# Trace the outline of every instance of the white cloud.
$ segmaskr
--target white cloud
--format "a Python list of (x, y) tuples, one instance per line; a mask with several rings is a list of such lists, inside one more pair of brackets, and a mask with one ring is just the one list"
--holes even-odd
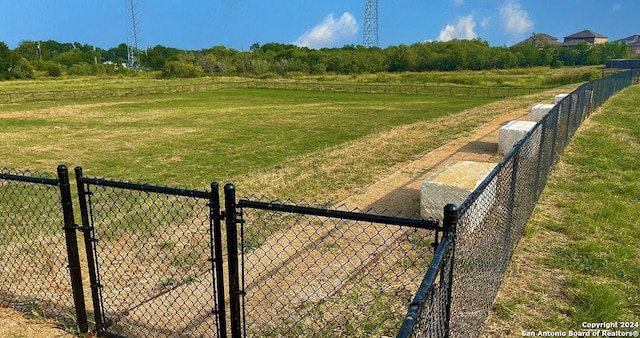
[(452, 0), (454, 4), (454, 5), (459, 6), (463, 4), (464, 0)]
[(618, 4), (615, 4), (612, 8), (612, 12), (614, 12), (618, 11), (622, 9), (622, 5)]
[(500, 9), (500, 14), (504, 22), (505, 28), (506, 31), (513, 35), (519, 35), (531, 31), (534, 25), (533, 21), (529, 17), (527, 11), (521, 8), (521, 4), (516, 0), (507, 0)]
[(449, 41), (455, 39), (473, 39), (477, 37), (477, 35), (474, 30), (476, 23), (472, 15), (468, 15), (461, 18), (457, 21), (455, 25), (446, 25), (440, 32), (437, 40), (442, 41)]
[(340, 42), (346, 42), (355, 37), (358, 32), (358, 25), (355, 18), (351, 13), (345, 12), (340, 18), (336, 19), (333, 13), (329, 14), (322, 22), (300, 36), (293, 44), (303, 47), (316, 48), (331, 47)]
[(486, 17), (481, 20), (480, 26), (483, 27), (483, 28), (488, 26), (491, 20), (491, 17)]

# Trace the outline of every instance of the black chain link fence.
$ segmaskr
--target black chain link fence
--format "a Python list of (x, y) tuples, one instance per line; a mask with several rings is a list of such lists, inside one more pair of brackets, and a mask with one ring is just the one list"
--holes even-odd
[(210, 203), (211, 192), (181, 190), (83, 177), (79, 177), (81, 208), (88, 211), (84, 215), (89, 238), (96, 268), (96, 291), (99, 295), (99, 307), (93, 311), (100, 314), (96, 320), (97, 330), (113, 334), (134, 337), (213, 337), (219, 335), (218, 300), (213, 263), (214, 253)]
[[(295, 203), (270, 202), (260, 205), (260, 199), (240, 200), (241, 210), (239, 249), (241, 253), (243, 329), (244, 336), (306, 336), (332, 337), (337, 336), (392, 336), (397, 332), (405, 311), (419, 287), (419, 283), (433, 256), (434, 231), (426, 228), (388, 224), (382, 217), (372, 221), (343, 218), (348, 216), (332, 215), (322, 216), (324, 206), (313, 203)], [(362, 213), (341, 207), (345, 214), (358, 216)], [(426, 226), (436, 226), (436, 221), (425, 222)], [(403, 220), (389, 215), (399, 223)]]
[(35, 172), (21, 171), (0, 168), (0, 303), (38, 318), (51, 319), (69, 326), (75, 326), (74, 305), (69, 277), (67, 254), (65, 243), (63, 214), (60, 203), (61, 199), (56, 176), (52, 174)]
[(479, 330), (488, 315), (516, 246), (523, 234), (525, 226), (545, 185), (552, 167), (584, 119), (614, 94), (627, 86), (639, 83), (640, 71), (617, 74), (584, 84), (563, 99), (512, 149), (484, 181), (460, 207), (453, 275), (451, 337), (469, 337), (478, 336)]

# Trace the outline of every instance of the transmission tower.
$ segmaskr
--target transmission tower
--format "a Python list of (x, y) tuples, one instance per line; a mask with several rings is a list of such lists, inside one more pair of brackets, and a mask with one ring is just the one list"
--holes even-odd
[(378, 0), (366, 0), (365, 18), (364, 29), (364, 38), (363, 45), (366, 47), (378, 47)]
[(127, 61), (127, 67), (132, 68), (140, 68), (138, 57), (140, 52), (138, 45), (138, 43), (142, 41), (139, 39), (138, 18), (138, 12), (137, 8), (138, 4), (136, 0), (126, 0), (128, 22), (129, 26), (128, 32), (127, 43), (128, 54)]

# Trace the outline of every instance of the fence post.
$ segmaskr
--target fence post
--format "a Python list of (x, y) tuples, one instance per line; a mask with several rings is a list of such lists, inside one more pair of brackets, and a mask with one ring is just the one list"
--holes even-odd
[(238, 250), (237, 245), (238, 241), (237, 232), (237, 224), (236, 220), (237, 214), (235, 196), (235, 187), (232, 183), (228, 183), (224, 186), (225, 204), (225, 218), (227, 234), (228, 265), (229, 275), (229, 295), (231, 327), (231, 336), (234, 338), (241, 338), (241, 320), (240, 297), (238, 258)]
[[(557, 112), (553, 117), (553, 123), (551, 129), (553, 132), (550, 154), (549, 167), (552, 167), (554, 163), (555, 159), (555, 155), (556, 147), (558, 132), (559, 121), (561, 117), (562, 109), (563, 106), (561, 105)], [(570, 94), (571, 100), (573, 100), (573, 96), (571, 95)]]
[(88, 325), (84, 297), (80, 264), (76, 232), (77, 227), (75, 226), (69, 180), (68, 169), (65, 165), (60, 165), (56, 168), (59, 180), (59, 186), (61, 194), (61, 201), (64, 220), (64, 226), (66, 247), (69, 265), (68, 265), (71, 281), (74, 304), (76, 312), (78, 328), (83, 333), (88, 332)]
[[(569, 142), (571, 119), (575, 110), (575, 114), (577, 114), (579, 108), (575, 107), (573, 104), (573, 100), (570, 100), (569, 107), (567, 114), (567, 119), (562, 148), (563, 149), (567, 146)], [(580, 96), (583, 96), (584, 90), (578, 96), (578, 101), (582, 101), (582, 104), (584, 104), (584, 100), (580, 100)]]
[[(444, 208), (443, 226), (445, 234), (451, 239), (450, 246), (451, 254), (448, 263), (450, 264), (448, 274), (446, 278), (448, 277), (446, 310), (445, 331), (445, 337), (450, 337), (450, 321), (451, 315), (452, 293), (453, 279), (454, 259), (456, 244), (456, 231), (458, 220), (458, 208), (453, 204), (447, 204)], [(440, 284), (443, 285), (443, 274), (441, 274), (441, 279)]]
[(95, 328), (97, 332), (101, 332), (104, 328), (106, 321), (102, 307), (101, 286), (97, 276), (97, 267), (94, 256), (94, 243), (96, 242), (94, 234), (94, 229), (90, 223), (87, 198), (90, 193), (85, 190), (85, 186), (79, 180), (83, 175), (81, 166), (75, 168), (76, 181), (82, 225), (89, 277), (95, 323)]
[(513, 223), (514, 209), (516, 208), (517, 190), (519, 160), (520, 154), (522, 148), (520, 147), (514, 152), (512, 157), (513, 161), (512, 164), (510, 182), (508, 207), (507, 212), (507, 220), (505, 225), (504, 234), (504, 240), (503, 247), (505, 251), (503, 258), (503, 265), (505, 259), (509, 259), (511, 256), (510, 252), (511, 248), (510, 241), (511, 243), (511, 230)]
[(213, 311), (217, 311), (219, 322), (219, 337), (227, 337), (226, 322), (226, 310), (224, 288), (224, 282), (222, 248), (221, 221), (220, 201), (219, 192), (219, 185), (216, 181), (211, 184), (211, 193), (209, 205), (210, 209), (210, 222), (212, 222), (212, 228), (210, 233), (212, 245), (211, 248), (211, 262), (214, 264), (216, 284), (212, 284), (212, 287), (217, 287), (217, 296), (218, 308)]
[[(541, 135), (539, 145), (537, 162), (535, 176), (535, 187), (536, 191), (535, 200), (537, 201), (540, 196), (542, 189), (540, 182), (540, 176), (542, 169), (543, 164), (542, 160), (543, 160), (545, 144), (546, 132), (548, 124), (549, 119), (547, 118), (544, 123), (540, 125), (541, 131)], [(546, 165), (544, 170), (547, 170)]]

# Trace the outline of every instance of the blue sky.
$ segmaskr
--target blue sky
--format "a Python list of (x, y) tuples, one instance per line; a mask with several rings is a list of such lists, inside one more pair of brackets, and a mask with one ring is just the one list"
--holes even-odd
[[(363, 44), (365, 0), (228, 0), (224, 1), (208, 0), (171, 1), (167, 0), (137, 0), (139, 47), (152, 47), (156, 45), (195, 50), (221, 45), (240, 50), (248, 50), (253, 43), (290, 43), (313, 48), (340, 47), (346, 44)], [(535, 33), (545, 33), (561, 38), (588, 28), (609, 37), (610, 41), (640, 33), (640, 0), (378, 0), (379, 41), (380, 47), (426, 41), (480, 38), (494, 46), (511, 45)], [(0, 0), (0, 39), (13, 49), (23, 40), (55, 40), (61, 42), (78, 42), (106, 49), (127, 41), (129, 28), (126, 0)]]

